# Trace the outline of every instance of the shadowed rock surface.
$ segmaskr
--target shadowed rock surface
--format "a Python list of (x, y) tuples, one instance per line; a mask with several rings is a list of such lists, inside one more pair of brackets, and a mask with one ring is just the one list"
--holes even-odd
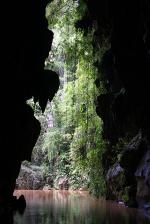
[[(88, 14), (76, 26), (86, 30), (91, 29), (93, 21), (96, 25), (96, 29), (94, 35), (93, 46), (96, 51), (100, 51), (106, 39), (108, 42), (108, 46), (103, 55), (102, 58), (97, 58), (95, 65), (99, 72), (99, 77), (95, 83), (98, 87), (102, 82), (104, 87), (105, 85), (106, 93), (100, 95), (97, 100), (97, 114), (103, 119), (103, 138), (107, 140), (109, 143), (108, 147), (103, 157), (104, 174), (107, 175), (107, 171), (112, 168), (112, 173), (116, 162), (120, 161), (114, 156), (116, 156), (120, 139), (124, 139), (126, 149), (124, 152), (124, 147), (120, 147), (119, 152), (123, 151), (124, 155), (120, 164), (124, 170), (126, 179), (126, 185), (122, 186), (123, 190), (128, 185), (130, 189), (129, 194), (133, 201), (134, 199), (137, 206), (136, 197), (143, 194), (141, 193), (145, 190), (140, 187), (142, 180), (142, 186), (146, 183), (145, 176), (149, 171), (149, 162), (145, 164), (144, 159), (149, 152), (150, 140), (150, 109), (150, 99), (149, 101), (150, 93), (149, 83), (150, 67), (150, 3), (146, 0), (120, 1), (118, 0), (114, 2), (110, 0), (102, 1), (104, 0), (85, 0), (88, 7)], [(139, 132), (141, 133), (141, 140), (137, 137)], [(143, 174), (139, 174), (142, 170)], [(149, 187), (147, 190), (150, 191)]]
[[(97, 84), (104, 81), (107, 93), (98, 97), (97, 113), (103, 120), (103, 137), (110, 142), (108, 153), (105, 156), (103, 165), (106, 173), (110, 167), (109, 155), (112, 155), (112, 150), (118, 142), (119, 138), (123, 138), (129, 134), (130, 139), (126, 145), (130, 148), (124, 155), (124, 160), (128, 166), (126, 167), (122, 159), (122, 165), (125, 171), (130, 170), (126, 176), (130, 186), (129, 195), (134, 200), (138, 195), (142, 195), (139, 178), (142, 179), (142, 184), (147, 184), (149, 190), (149, 162), (145, 166), (145, 156), (149, 152), (150, 140), (150, 90), (149, 86), (150, 64), (150, 2), (147, 0), (125, 0), (121, 1), (101, 0), (85, 0), (89, 9), (89, 13), (76, 25), (87, 30), (92, 26), (93, 20), (97, 25), (93, 47), (97, 50), (102, 43), (104, 39), (108, 39), (109, 47), (101, 60), (97, 62), (97, 68), (103, 72), (103, 80), (98, 80)], [(32, 109), (25, 103), (29, 98), (34, 97), (35, 102), (39, 102), (42, 111), (44, 111), (48, 98), (51, 100), (58, 88), (59, 84), (58, 76), (53, 71), (44, 71), (44, 62), (51, 47), (53, 37), (53, 33), (47, 29), (47, 22), (45, 18), (45, 7), (48, 1), (33, 0), (22, 2), (17, 0), (15, 1), (6, 1), (1, 3), (1, 12), (0, 16), (1, 32), (0, 40), (1, 56), (1, 80), (0, 84), (1, 106), (0, 114), (1, 116), (1, 133), (0, 138), (1, 142), (0, 169), (0, 202), (7, 201), (12, 195), (22, 160), (26, 159), (30, 160), (32, 149), (40, 133), (40, 124), (35, 118)], [(142, 145), (139, 150), (132, 150), (132, 139), (141, 131), (142, 139), (146, 140), (146, 145)], [(131, 182), (129, 177), (134, 176), (134, 172), (136, 177)], [(136, 158), (135, 163), (132, 163), (134, 158)]]
[(1, 58), (0, 64), (1, 70), (0, 92), (1, 98), (0, 108), (1, 122), (1, 130), (0, 141), (1, 145), (0, 150), (0, 203), (7, 203), (12, 197), (15, 186), (15, 182), (20, 170), (21, 163), (24, 159), (30, 161), (32, 150), (40, 133), (40, 123), (34, 116), (34, 111), (26, 103), (27, 100), (33, 97), (35, 102), (39, 102), (42, 112), (44, 112), (48, 100), (52, 100), (53, 96), (57, 92), (59, 85), (59, 80), (58, 76), (55, 72), (44, 70), (44, 62), (51, 48), (53, 37), (53, 32), (47, 29), (47, 21), (45, 17), (45, 9), (47, 1), (34, 0), (22, 2), (17, 0), (13, 1), (5, 1), (1, 3), (1, 12), (0, 16), (1, 32), (0, 40)]

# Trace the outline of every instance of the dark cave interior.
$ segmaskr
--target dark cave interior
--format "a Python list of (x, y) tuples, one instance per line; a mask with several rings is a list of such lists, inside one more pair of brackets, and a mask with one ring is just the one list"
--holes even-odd
[[(0, 203), (4, 203), (12, 197), (15, 186), (15, 181), (19, 173), (21, 162), (26, 159), (30, 160), (31, 153), (40, 132), (40, 124), (36, 119), (32, 110), (25, 102), (33, 96), (35, 102), (39, 102), (42, 112), (43, 112), (49, 99), (51, 101), (59, 86), (59, 79), (57, 74), (52, 71), (44, 70), (44, 62), (51, 48), (53, 37), (53, 33), (47, 29), (47, 21), (45, 17), (45, 7), (49, 1), (32, 0), (24, 2), (16, 0), (12, 2), (7, 0), (1, 3), (1, 62), (1, 86), (0, 90), (1, 96), (1, 138), (0, 175)], [(120, 137), (124, 136), (128, 132), (132, 132), (133, 137), (140, 131), (140, 141), (137, 137), (137, 141), (145, 142), (134, 157), (134, 151), (129, 164), (125, 161), (123, 156), (121, 161), (122, 167), (127, 167), (127, 176), (133, 186), (135, 181), (132, 178), (134, 174), (136, 165), (144, 154), (145, 152), (149, 151), (150, 143), (150, 115), (149, 117), (150, 99), (149, 77), (150, 69), (150, 4), (148, 0), (116, 1), (105, 0), (85, 0), (89, 11), (88, 15), (77, 25), (87, 30), (93, 21), (97, 22), (97, 30), (95, 33), (95, 40), (94, 47), (97, 48), (97, 43), (101, 43), (103, 38), (108, 38), (110, 42), (110, 48), (104, 55), (101, 64), (97, 64), (98, 69), (102, 69), (105, 78), (108, 82), (107, 89), (109, 93), (98, 96), (97, 114), (102, 118), (104, 123), (103, 132), (103, 137), (108, 140), (114, 145)], [(145, 182), (150, 187), (150, 164), (146, 164), (145, 171), (147, 174)], [(129, 169), (132, 162), (134, 165)]]
[[(15, 181), (19, 173), (21, 162), (26, 159), (30, 160), (32, 149), (35, 144), (40, 132), (40, 124), (34, 116), (33, 110), (26, 104), (26, 100), (27, 100), (33, 97), (35, 102), (39, 102), (42, 112), (44, 112), (48, 99), (51, 100), (58, 89), (59, 85), (59, 79), (57, 74), (52, 71), (44, 70), (44, 65), (45, 59), (48, 55), (51, 45), (53, 37), (53, 33), (47, 29), (47, 21), (45, 17), (45, 9), (47, 2), (45, 1), (29, 1), (25, 3), (7, 1), (1, 5), (1, 9), (4, 9), (5, 15), (1, 14), (1, 26), (2, 30), (1, 41), (1, 53), (2, 57), (1, 62), (1, 87), (0, 89), (2, 98), (1, 105), (1, 114), (2, 118), (1, 125), (1, 143), (0, 172), (0, 201), (2, 202), (8, 200), (12, 195), (15, 185)], [(7, 128), (9, 128), (9, 136), (7, 133)]]

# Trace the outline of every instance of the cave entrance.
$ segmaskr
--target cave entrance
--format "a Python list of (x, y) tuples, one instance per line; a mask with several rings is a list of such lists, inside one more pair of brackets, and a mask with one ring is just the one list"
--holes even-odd
[(67, 1), (57, 0), (48, 5), (46, 11), (46, 15), (50, 29), (54, 32), (54, 38), (52, 48), (45, 62), (46, 69), (50, 69), (55, 71), (59, 74), (60, 80), (60, 87), (52, 102), (48, 103), (47, 107), (43, 115), (40, 112), (39, 104), (34, 105), (32, 99), (29, 103), (34, 109), (34, 114), (39, 120), (42, 127), (41, 134), (33, 151), (31, 163), (24, 161), (16, 185), (17, 189), (49, 189), (53, 188), (58, 189), (89, 189), (97, 194), (104, 191), (104, 182), (102, 176), (102, 172), (101, 159), (103, 151), (103, 142), (101, 136), (101, 127), (102, 123), (95, 110), (95, 103), (97, 96), (102, 90), (96, 88), (95, 82), (97, 74), (97, 69), (93, 66), (94, 60), (92, 43), (93, 39), (93, 28), (89, 29), (86, 26), (81, 28), (81, 19), (85, 14), (87, 9), (84, 4), (80, 5), (77, 1), (69, 0)]

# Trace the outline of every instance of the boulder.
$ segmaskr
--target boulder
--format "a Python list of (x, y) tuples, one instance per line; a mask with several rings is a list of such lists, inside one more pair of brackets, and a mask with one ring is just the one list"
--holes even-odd
[(123, 187), (125, 180), (124, 171), (123, 169), (117, 161), (108, 171), (106, 177), (107, 193), (107, 198), (114, 200), (118, 200), (117, 201), (122, 199), (123, 191)]
[(23, 165), (21, 167), (20, 174), (16, 182), (16, 189), (33, 190), (43, 189), (44, 185), (44, 182), (42, 172), (39, 170), (34, 171), (29, 165), (28, 167)]
[(145, 138), (143, 138), (141, 133), (139, 130), (139, 133), (130, 141), (128, 145), (126, 145), (122, 152), (120, 158), (120, 162), (119, 160), (121, 167), (122, 167), (127, 171), (132, 173), (134, 174), (139, 163), (141, 159), (141, 158), (147, 150), (147, 142)]
[(141, 200), (150, 200), (150, 151), (147, 151), (142, 158), (136, 170), (135, 175), (137, 182), (137, 198)]

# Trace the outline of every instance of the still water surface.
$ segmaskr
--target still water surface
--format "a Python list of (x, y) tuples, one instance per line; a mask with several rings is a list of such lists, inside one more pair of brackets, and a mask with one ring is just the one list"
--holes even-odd
[(18, 212), (14, 216), (14, 224), (146, 224), (150, 223), (142, 214), (140, 210), (135, 209), (131, 209), (125, 208), (118, 204), (106, 201), (102, 199), (96, 199), (92, 197), (85, 192), (79, 192), (57, 191), (15, 191), (15, 195), (18, 197), (22, 194), (25, 196), (27, 204), (24, 214), (21, 216)]

